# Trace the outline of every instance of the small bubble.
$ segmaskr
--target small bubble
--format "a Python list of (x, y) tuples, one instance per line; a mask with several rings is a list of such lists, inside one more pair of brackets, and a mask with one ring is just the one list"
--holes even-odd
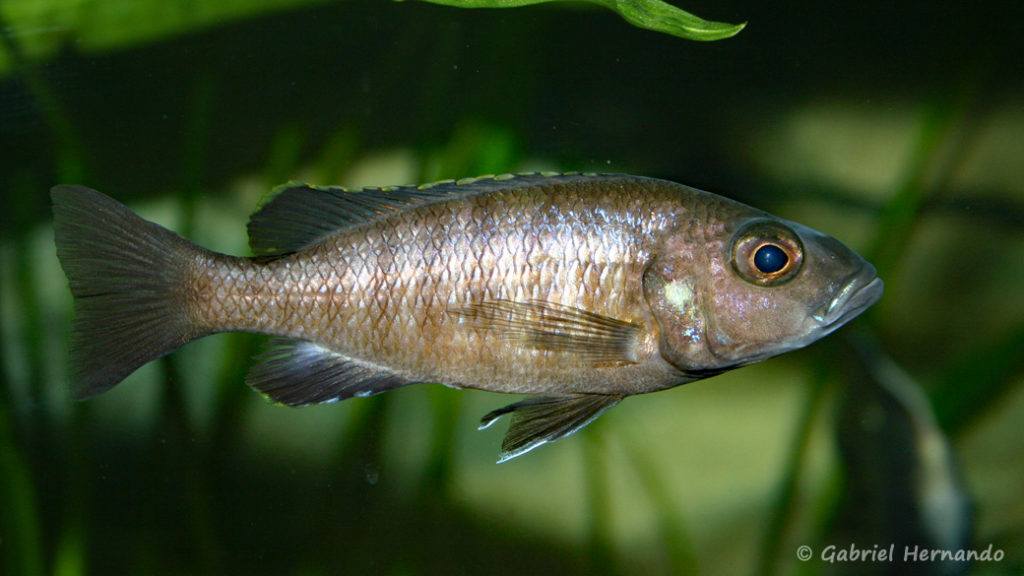
[(365, 478), (368, 484), (372, 485), (376, 485), (379, 479), (379, 471), (376, 466), (372, 463), (367, 463), (364, 468)]

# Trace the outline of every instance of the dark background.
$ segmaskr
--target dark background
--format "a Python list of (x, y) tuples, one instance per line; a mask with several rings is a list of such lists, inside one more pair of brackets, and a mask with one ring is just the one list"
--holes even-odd
[[(793, 554), (799, 544), (854, 543), (863, 548), (906, 540), (938, 547), (922, 504), (929, 478), (947, 479), (972, 507), (938, 506), (971, 530), (945, 541), (980, 550), (993, 543), (1007, 558), (974, 566), (982, 573), (1018, 573), (1024, 561), (1021, 436), (1024, 321), (1024, 45), (1019, 32), (1024, 4), (1005, 2), (696, 2), (679, 6), (708, 18), (750, 24), (734, 39), (700, 44), (631, 27), (610, 11), (575, 3), (502, 10), (465, 10), (427, 4), (353, 1), (279, 11), (103, 48), (81, 43), (75, 27), (20, 28), (13, 2), (0, 8), (5, 68), (0, 71), (0, 219), (2, 310), (0, 556), (10, 574), (68, 573), (520, 574), (735, 573), (807, 570), (884, 572), (893, 566), (800, 564)], [(244, 220), (266, 189), (294, 177), (324, 184), (394, 184), (534, 169), (621, 171), (667, 178), (721, 193), (840, 237), (876, 264), (887, 285), (886, 298), (855, 325), (811, 349), (682, 389), (631, 400), (587, 431), (508, 464), (495, 466), (500, 431), (475, 432), (476, 418), (508, 399), (494, 395), (420, 387), (336, 406), (291, 411), (270, 406), (240, 384), (258, 340), (219, 335), (154, 364), (109, 394), (81, 405), (67, 399), (63, 355), (71, 300), (53, 254), (48, 188), (64, 181), (93, 186), (212, 248), (244, 254)], [(956, 466), (944, 472), (922, 464), (922, 437), (948, 441)], [(893, 400), (893, 378), (925, 398), (924, 405)], [(57, 44), (57, 50), (38, 56), (28, 45), (41, 37)], [(963, 568), (928, 563), (910, 568), (930, 573)], [(868, 411), (886, 424), (869, 428)]]

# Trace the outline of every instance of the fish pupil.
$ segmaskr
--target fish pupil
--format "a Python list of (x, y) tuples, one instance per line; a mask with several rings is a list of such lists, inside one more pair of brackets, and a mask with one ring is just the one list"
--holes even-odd
[(789, 262), (789, 258), (784, 250), (778, 246), (773, 244), (766, 244), (759, 247), (754, 254), (753, 263), (757, 270), (763, 274), (774, 274), (784, 269)]

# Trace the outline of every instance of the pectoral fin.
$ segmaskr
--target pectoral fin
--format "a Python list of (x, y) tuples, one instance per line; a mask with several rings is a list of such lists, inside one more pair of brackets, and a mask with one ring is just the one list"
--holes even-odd
[(521, 455), (545, 443), (554, 441), (572, 434), (592, 422), (602, 414), (622, 400), (622, 396), (600, 395), (576, 395), (572, 396), (548, 397), (550, 396), (531, 398), (493, 411), (482, 417), (480, 430), (487, 428), (505, 414), (512, 414), (512, 423), (502, 442), (502, 450), (498, 463), (504, 462)]
[(542, 301), (518, 302), (506, 300), (492, 300), (478, 303), (449, 311), (463, 322), (480, 329), (495, 331), (502, 337), (525, 347), (584, 356), (596, 363), (635, 363), (635, 348), (642, 332), (640, 325), (580, 309)]

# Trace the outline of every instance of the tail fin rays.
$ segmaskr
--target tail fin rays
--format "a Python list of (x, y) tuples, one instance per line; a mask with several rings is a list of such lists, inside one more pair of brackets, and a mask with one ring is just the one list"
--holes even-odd
[(51, 190), (57, 254), (69, 281), (74, 300), (74, 317), (71, 329), (70, 358), (73, 396), (79, 399), (88, 398), (110, 389), (145, 363), (165, 355), (197, 337), (187, 312), (186, 289), (189, 263), (199, 248), (177, 234), (141, 218), (116, 201), (94, 190), (78, 186), (57, 186)]

